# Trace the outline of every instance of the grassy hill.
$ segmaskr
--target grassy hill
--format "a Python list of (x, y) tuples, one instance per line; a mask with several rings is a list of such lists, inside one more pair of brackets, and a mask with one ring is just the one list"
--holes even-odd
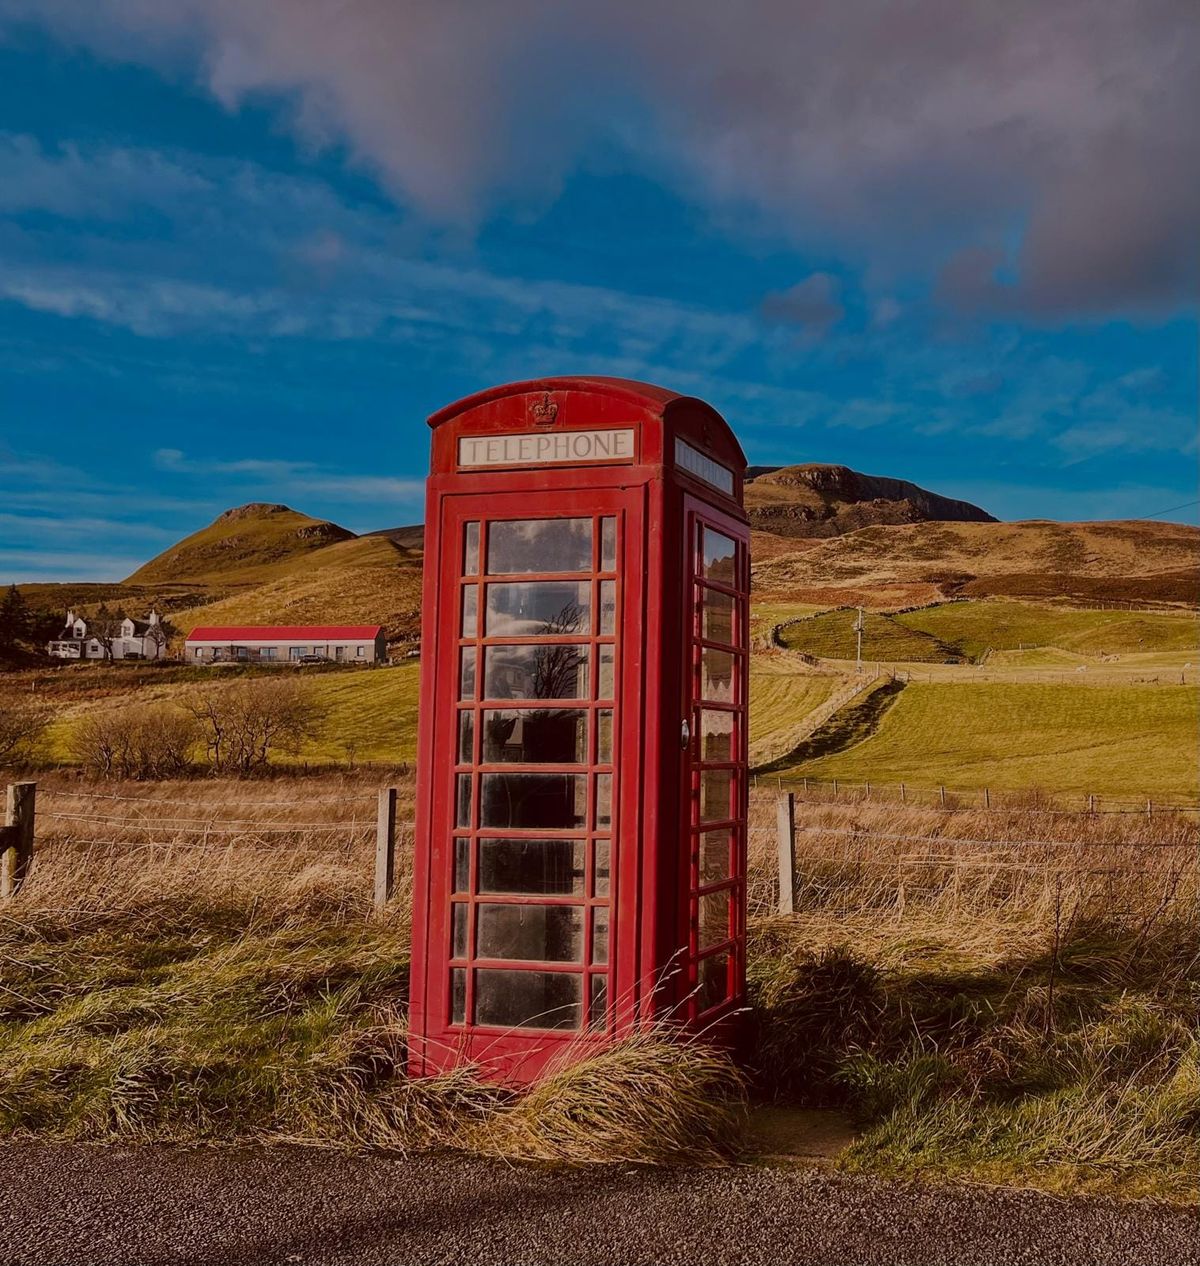
[(1200, 793), (1194, 741), (1200, 726), (1200, 693), (1190, 687), (1121, 685), (1113, 686), (951, 682), (909, 684), (882, 718), (874, 734), (848, 749), (795, 767), (795, 772), (822, 779), (838, 778), (850, 782), (905, 782), (917, 787), (991, 788), (1001, 790), (1041, 788), (1055, 791), (1196, 801)]
[(252, 584), (278, 577), (281, 568), (305, 562), (311, 555), (335, 543), (353, 539), (354, 534), (337, 525), (276, 504), (252, 503), (223, 512), (212, 524), (192, 534), (145, 564), (125, 580), (128, 585), (199, 584), (223, 587)]
[(1070, 598), (1076, 590), (1087, 590), (1081, 595), (1115, 601), (1200, 601), (1200, 528), (1154, 521), (1122, 521), (1074, 524), (1034, 521), (1018, 523), (930, 523), (870, 527), (761, 560), (754, 568), (756, 585), (762, 595), (782, 601), (819, 588), (879, 588), (901, 584), (937, 586), (945, 595), (959, 592), (978, 597), (994, 590), (1011, 596), (1034, 595)]
[[(1004, 600), (956, 602), (897, 614), (866, 612), (864, 618), (864, 658), (872, 661), (937, 663), (958, 659), (977, 662), (990, 650), (1019, 652), (1045, 648), (1069, 653), (1066, 659), (1054, 659), (1055, 663), (1079, 662), (1070, 658), (1170, 652), (1200, 653), (1200, 620), (1195, 615), (1073, 609)], [(786, 647), (827, 658), (848, 659), (855, 657), (855, 610), (835, 610), (783, 626), (780, 637)]]

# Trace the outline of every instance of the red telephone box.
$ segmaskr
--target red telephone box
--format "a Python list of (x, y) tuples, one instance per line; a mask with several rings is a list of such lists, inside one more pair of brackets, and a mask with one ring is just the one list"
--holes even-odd
[(527, 1083), (558, 1055), (586, 1051), (655, 1018), (667, 1017), (721, 1040), (731, 1040), (745, 999), (745, 935), (749, 530), (741, 499), (746, 458), (728, 425), (709, 404), (652, 385), (610, 378), (549, 378), (494, 387), (434, 413), (426, 525), (410, 1030), (410, 1068), (421, 1075), (471, 1061), (495, 1079)]

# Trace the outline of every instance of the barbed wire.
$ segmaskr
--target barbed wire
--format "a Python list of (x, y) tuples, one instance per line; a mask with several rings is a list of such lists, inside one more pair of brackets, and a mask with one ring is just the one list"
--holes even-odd
[[(142, 796), (127, 796), (114, 794), (39, 787), (39, 798), (46, 796), (75, 799), (120, 801), (130, 803), (140, 803), (178, 807), (192, 807), (211, 808), (213, 801), (175, 799), (152, 795)], [(352, 795), (321, 797), (301, 796), (285, 800), (256, 800), (252, 803), (259, 806), (288, 807), (320, 803), (341, 804), (361, 802), (368, 803), (374, 799), (373, 793), (357, 793)]]
[[(902, 842), (1009, 848), (1030, 848), (1041, 846), (1081, 849), (1095, 847), (1149, 849), (1200, 849), (1200, 836), (1195, 840), (1177, 841), (1076, 840), (1072, 841), (1028, 839), (1001, 840), (933, 835), (925, 835), (818, 826), (795, 826), (795, 834), (843, 836), (864, 841), (875, 839)], [(768, 827), (751, 827), (748, 834), (778, 836), (776, 829)]]
[(361, 822), (296, 823), (262, 822), (251, 819), (152, 818), (140, 819), (55, 811), (37, 814), (43, 818), (119, 825), (131, 829), (167, 829), (199, 827), (209, 830), (231, 827), (244, 827), (266, 832), (284, 833), (289, 832), (321, 831), (374, 830), (375, 823), (364, 818)]

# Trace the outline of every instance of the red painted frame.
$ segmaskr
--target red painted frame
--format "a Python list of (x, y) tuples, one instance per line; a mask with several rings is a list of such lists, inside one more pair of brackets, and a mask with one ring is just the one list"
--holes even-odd
[[(741, 581), (747, 580), (749, 529), (740, 499), (746, 459), (727, 425), (709, 405), (656, 387), (614, 379), (568, 378), (510, 384), (470, 397), (435, 414), (426, 521), (422, 677), (419, 727), (409, 1065), (416, 1074), (473, 1062), (495, 1079), (528, 1082), (558, 1059), (570, 1058), (648, 1021), (666, 1017), (733, 1042), (744, 997), (746, 735), (742, 724), (734, 760), (740, 830), (734, 832), (734, 946), (728, 994), (723, 1004), (701, 1015), (693, 995), (695, 958), (691, 812), (698, 716), (691, 691), (693, 646), (692, 557), (699, 519), (740, 542)], [(615, 782), (610, 858), (608, 1005), (606, 1022), (600, 1030), (504, 1029), (450, 1022), (451, 912), (455, 836), (479, 838), (477, 816), (467, 832), (454, 827), (457, 730), (462, 532), (464, 523), (501, 519), (618, 518), (616, 697), (613, 701), (613, 771)], [(625, 427), (635, 431), (634, 459), (626, 463), (458, 469), (458, 438), (545, 430), (548, 417), (552, 431)], [(674, 463), (677, 437), (730, 471), (731, 494), (714, 487)], [(593, 777), (588, 778), (584, 899), (563, 895), (562, 902), (592, 908)], [(746, 600), (739, 598), (735, 698), (745, 703), (748, 621)], [(588, 972), (591, 918), (585, 914), (584, 964), (537, 964), (536, 970)], [(473, 757), (480, 755), (482, 693), (470, 704), (476, 711)], [(685, 717), (694, 728), (690, 748), (682, 749), (679, 730)], [(522, 574), (520, 580), (576, 578), (557, 573)], [(589, 636), (563, 635), (564, 643), (596, 642), (595, 624)], [(485, 965), (514, 970), (532, 966), (498, 959)], [(588, 724), (589, 763), (595, 754), (595, 724)], [(594, 720), (598, 703), (590, 690), (589, 714)], [(479, 588), (479, 623), (487, 605)], [(530, 899), (505, 895), (505, 905)], [(470, 847), (473, 884), (476, 847)]]

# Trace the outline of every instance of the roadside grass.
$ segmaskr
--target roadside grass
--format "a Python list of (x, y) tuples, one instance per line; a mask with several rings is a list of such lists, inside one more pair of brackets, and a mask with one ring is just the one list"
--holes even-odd
[(1195, 750), (1200, 724), (1200, 692), (1188, 686), (1084, 685), (948, 682), (911, 682), (883, 717), (874, 733), (852, 747), (792, 766), (793, 772), (825, 780), (904, 782), (914, 786), (986, 787), (1012, 791), (1041, 787), (1060, 792), (1196, 801), (1200, 789)]
[(920, 634), (933, 637), (976, 662), (988, 649), (1005, 650), (1050, 646), (1083, 656), (1096, 656), (1165, 651), (1200, 652), (1200, 620), (1190, 613), (1168, 614), (1077, 609), (1001, 600), (950, 603), (895, 615), (896, 622)]

